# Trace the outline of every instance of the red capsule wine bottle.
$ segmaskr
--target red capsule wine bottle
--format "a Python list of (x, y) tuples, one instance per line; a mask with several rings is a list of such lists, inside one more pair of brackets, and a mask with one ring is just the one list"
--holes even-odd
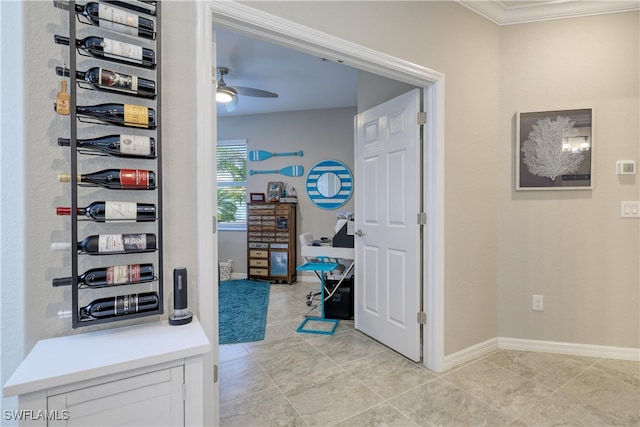
[[(133, 75), (118, 72), (99, 67), (93, 67), (85, 71), (76, 71), (76, 77), (80, 86), (86, 89), (92, 89), (100, 91), (114, 92), (123, 93), (128, 95), (152, 99), (156, 97), (156, 85), (155, 81), (146, 79)], [(69, 77), (69, 68), (56, 67), (56, 75)]]
[[(94, 173), (77, 175), (77, 179), (78, 183), (85, 183), (94, 186), (99, 186), (111, 189), (150, 189), (155, 188), (156, 184), (155, 175), (154, 171), (134, 169), (109, 169), (100, 171)], [(58, 176), (60, 182), (71, 182), (71, 174), (61, 173)]]
[[(154, 137), (120, 134), (122, 135), (110, 135), (102, 137), (90, 139), (76, 139), (77, 150), (83, 154), (108, 155), (120, 157), (129, 157), (138, 158), (142, 157), (149, 158), (156, 158), (156, 146)], [(58, 138), (58, 146), (71, 146), (70, 139), (66, 138)]]
[[(96, 201), (85, 207), (77, 207), (77, 215), (83, 215), (97, 222), (122, 221), (138, 222), (153, 221), (156, 219), (156, 204), (128, 202), (108, 201)], [(55, 210), (57, 215), (71, 215), (71, 207), (59, 207)]]
[[(138, 283), (153, 281), (155, 279), (153, 264), (134, 264), (91, 269), (78, 276), (77, 281), (79, 287), (102, 287)], [(62, 278), (53, 278), (52, 283), (53, 287), (66, 286), (71, 286), (72, 282), (72, 277), (66, 277)]]
[[(83, 39), (76, 39), (76, 46), (78, 50), (96, 58), (152, 69), (156, 67), (155, 52), (151, 49), (145, 48), (139, 45), (135, 45), (97, 36), (90, 36)], [(54, 35), (54, 39), (55, 43), (63, 45), (69, 45), (69, 38), (64, 36)]]
[[(151, 252), (156, 250), (156, 238), (155, 234), (105, 234), (103, 235), (92, 235), (77, 243), (76, 248), (81, 253), (92, 255), (96, 255), (120, 253), (128, 253)], [(51, 249), (57, 251), (67, 250), (71, 249), (71, 243), (51, 243)]]
[(86, 306), (79, 309), (80, 319), (84, 321), (95, 319), (99, 319), (126, 315), (143, 312), (156, 310), (159, 306), (159, 297), (157, 292), (146, 292), (148, 293), (133, 294), (97, 299), (93, 301)]
[(90, 106), (76, 106), (77, 115), (79, 120), (91, 123), (130, 127), (135, 127), (152, 129), (156, 128), (156, 123), (155, 110), (144, 106), (129, 104), (99, 104)]
[(100, 4), (96, 2), (89, 2), (84, 5), (75, 4), (75, 12), (87, 18), (89, 24), (105, 29), (129, 35), (137, 36), (149, 39), (154, 39), (154, 21), (105, 4)]

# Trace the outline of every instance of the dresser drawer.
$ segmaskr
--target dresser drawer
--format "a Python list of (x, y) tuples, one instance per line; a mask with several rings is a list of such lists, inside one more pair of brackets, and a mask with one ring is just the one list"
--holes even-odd
[(268, 267), (268, 259), (249, 259), (249, 263), (250, 267)]
[(265, 277), (269, 275), (268, 269), (266, 268), (250, 268), (249, 271), (249, 275), (252, 276), (265, 276)]
[(268, 251), (260, 250), (250, 250), (249, 253), (249, 257), (252, 258), (268, 258)]

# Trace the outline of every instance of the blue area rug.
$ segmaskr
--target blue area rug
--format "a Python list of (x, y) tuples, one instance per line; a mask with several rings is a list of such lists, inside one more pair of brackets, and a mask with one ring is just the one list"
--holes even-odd
[(267, 317), (270, 289), (270, 283), (251, 280), (229, 280), (219, 282), (219, 344), (229, 344), (264, 340)]

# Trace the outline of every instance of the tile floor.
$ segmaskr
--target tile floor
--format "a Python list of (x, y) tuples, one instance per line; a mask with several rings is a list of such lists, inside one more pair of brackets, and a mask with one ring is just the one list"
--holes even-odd
[(306, 295), (315, 286), (309, 282), (291, 285), (272, 285), (265, 341), (220, 346), (220, 426), (556, 426), (640, 426), (640, 362), (634, 362), (530, 352), (500, 350), (446, 372), (434, 373), (400, 356), (354, 329), (352, 321), (341, 321), (335, 335), (298, 334), (295, 330), (307, 312)]

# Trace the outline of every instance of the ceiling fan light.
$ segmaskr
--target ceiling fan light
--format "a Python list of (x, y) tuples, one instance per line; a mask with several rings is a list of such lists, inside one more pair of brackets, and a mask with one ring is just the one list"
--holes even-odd
[(222, 103), (226, 103), (231, 101), (236, 95), (235, 91), (233, 91), (227, 88), (218, 88), (216, 92), (216, 101)]

